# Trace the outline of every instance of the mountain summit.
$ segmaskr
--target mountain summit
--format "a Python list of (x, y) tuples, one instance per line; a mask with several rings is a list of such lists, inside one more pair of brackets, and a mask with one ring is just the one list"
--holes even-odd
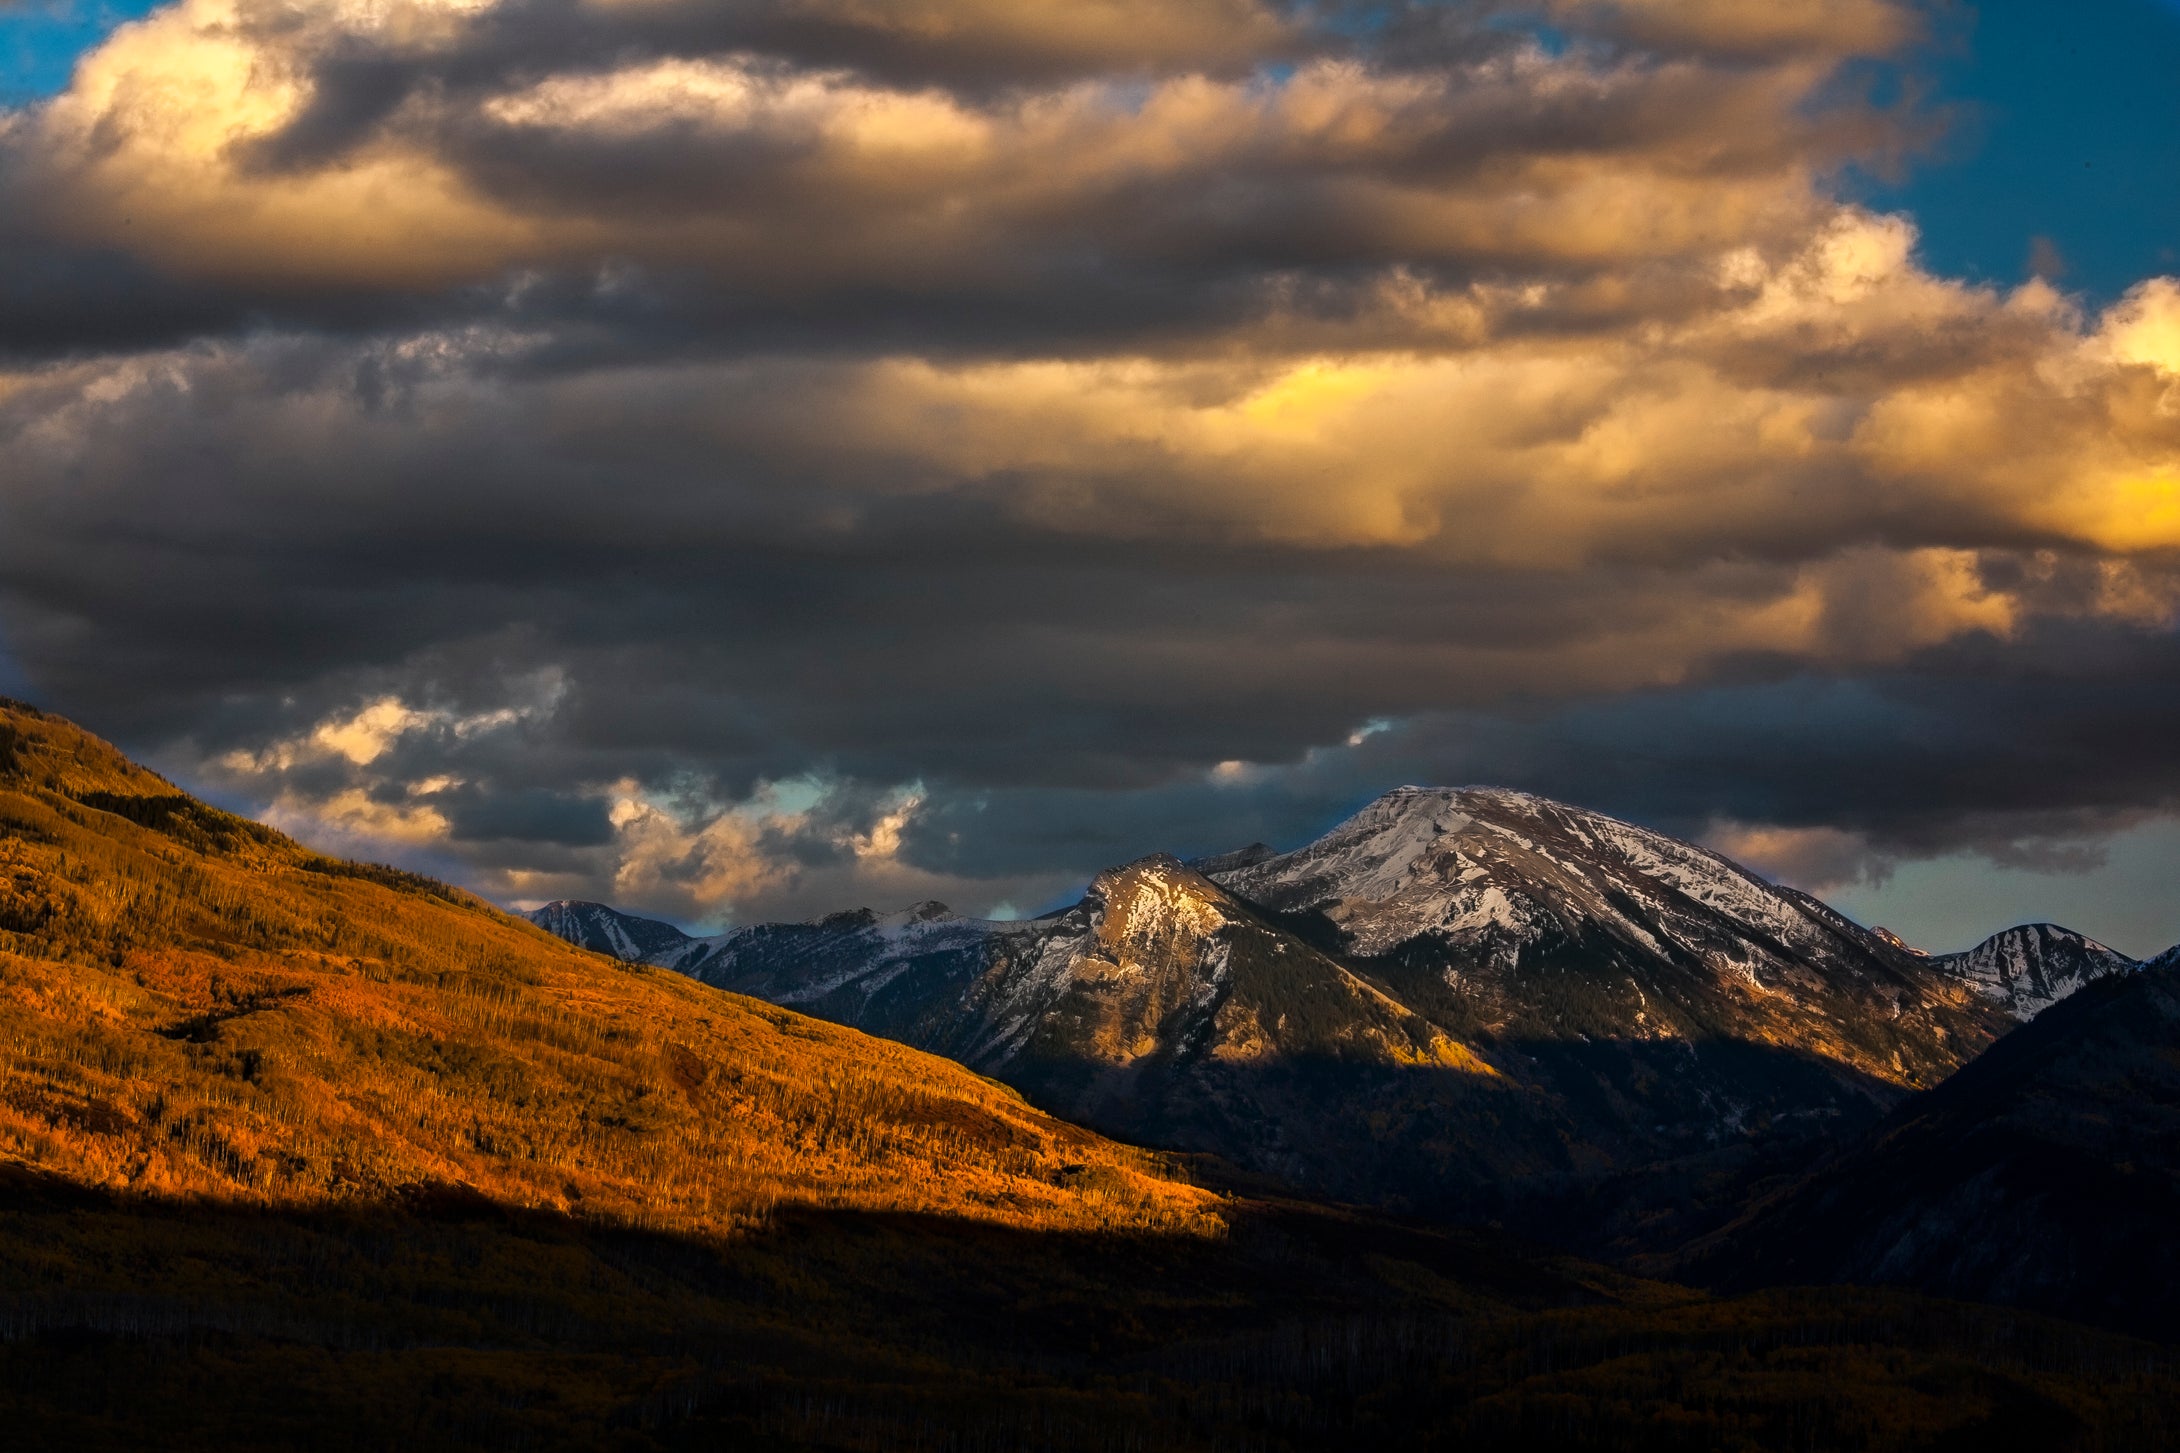
[(567, 942), (628, 962), (637, 962), (690, 943), (691, 937), (669, 923), (626, 914), (603, 904), (579, 900), (557, 900), (520, 916)]
[(1391, 791), (1304, 848), (1220, 875), (1220, 882), (1339, 953), (1369, 959), (1443, 1015), (1493, 1034), (1535, 1040), (1722, 1041), (1797, 1047), (1828, 1063), (1885, 1084), (1933, 1083), (1961, 1061), (1956, 1035), (1980, 1045), (1996, 1027), (1925, 962), (1803, 894), (1778, 887), (1708, 850), (1593, 812), (1516, 791), (1410, 788)]
[[(1384, 795), (1316, 841), (1286, 854), (1257, 846), (1187, 864), (1161, 854), (1102, 873), (1074, 909), (1029, 923), (976, 921), (931, 904), (891, 915), (858, 910), (803, 924), (750, 926), (646, 956), (703, 980), (946, 1054), (1023, 1090), (1037, 1104), (1105, 1130), (1172, 1148), (1207, 1152), (1311, 1192), (1454, 1215), (1510, 1215), (1583, 1200), (1605, 1184), (1641, 1174), (1669, 1200), (1759, 1170), (1873, 1121), (1911, 1089), (1939, 1081), (2012, 1022), (1965, 979), (1701, 848), (1598, 814), (1513, 791), (1406, 788)], [(1678, 1213), (1638, 1197), (1616, 1197), (1630, 1221), (1600, 1235), (1664, 1237)]]
[(1978, 991), (2018, 1020), (2027, 1020), (2097, 979), (2137, 971), (2143, 965), (2085, 936), (2046, 922), (2005, 929), (1969, 950), (1936, 958), (1934, 964), (1974, 985)]

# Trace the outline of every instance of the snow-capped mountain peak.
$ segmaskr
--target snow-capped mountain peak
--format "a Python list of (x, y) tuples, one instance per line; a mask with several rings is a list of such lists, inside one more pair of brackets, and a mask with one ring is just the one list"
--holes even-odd
[(1933, 958), (1933, 965), (1972, 984), (1977, 991), (2018, 1019), (2026, 1020), (2096, 979), (2140, 969), (2144, 965), (2096, 941), (2057, 925), (2037, 923), (2008, 928), (1966, 951)]
[(603, 904), (578, 900), (557, 900), (522, 915), (526, 920), (571, 943), (630, 962), (640, 961), (681, 948), (693, 940), (671, 924), (627, 914)]
[(1760, 938), (1774, 954), (1827, 953), (1849, 940), (1866, 952), (1875, 940), (1804, 896), (1785, 891), (1711, 852), (1623, 821), (1522, 792), (1493, 788), (1436, 789), (1404, 787), (1379, 797), (1313, 844), (1214, 876), (1242, 897), (1285, 911), (1319, 911), (1340, 928), (1350, 952), (1381, 956), (1419, 938), (1494, 948), (1508, 961), (1547, 938), (1598, 930), (1644, 952), (1662, 952), (1682, 919), (1703, 919), (1703, 948), (1722, 926)]

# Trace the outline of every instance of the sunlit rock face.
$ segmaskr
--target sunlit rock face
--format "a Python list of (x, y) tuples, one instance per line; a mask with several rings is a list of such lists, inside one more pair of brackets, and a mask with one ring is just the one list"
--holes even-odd
[(1505, 791), (1400, 789), (1294, 853), (1247, 849), (1189, 866), (1161, 854), (1101, 874), (1075, 908), (1039, 921), (998, 923), (958, 917), (938, 905), (747, 928), (669, 948), (650, 959), (704, 980), (951, 1055), (1067, 1116), (1140, 1141), (1205, 1153), (1309, 1191), (1459, 1217), (1519, 1216), (1598, 1245), (1647, 1244), (1682, 1232), (1745, 1180), (1874, 1121), (1911, 1089), (1939, 1081), (2011, 1023), (1966, 980), (1702, 849), (1545, 799)]
[(2056, 925), (2039, 923), (2010, 928), (1989, 938), (1970, 950), (1937, 958), (1934, 965), (1971, 983), (1981, 994), (2019, 1020), (2026, 1020), (2097, 979), (2138, 970), (2140, 963), (2096, 941)]

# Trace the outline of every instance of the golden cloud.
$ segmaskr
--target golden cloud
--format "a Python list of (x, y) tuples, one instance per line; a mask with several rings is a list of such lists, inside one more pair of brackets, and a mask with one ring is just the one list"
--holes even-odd
[[(1838, 97), (1842, 63), (1906, 43), (1918, 12), (1883, 0), (1565, 0), (1550, 12), (1586, 43), (1557, 48), (1481, 31), (1395, 53), (1253, 1), (782, 0), (711, 8), (670, 0), (589, 0), (580, 44), (555, 49), (494, 0), (184, 0), (114, 32), (57, 98), (0, 116), (2, 238), (125, 263), (227, 321), (0, 375), (0, 562), (26, 580), (52, 558), (225, 559), (252, 538), (299, 599), (351, 591), (402, 629), (459, 640), (548, 616), (584, 569), (671, 556), (630, 593), (715, 597), (710, 551), (838, 573), (747, 616), (829, 648), (835, 600), (866, 602), (913, 557), (997, 576), (1027, 559), (1130, 558), (1144, 577), (1308, 575), (1292, 598), (1121, 629), (1074, 596), (1008, 625), (1009, 660), (1090, 661), (1101, 705), (1187, 686), (1251, 710), (1304, 678), (1343, 684), (1343, 711), (1304, 711), (1264, 758), (1379, 716), (1684, 684), (1751, 657), (1837, 671), (1890, 664), (1959, 639), (2022, 640), (2047, 620), (2167, 627), (2180, 600), (2180, 282), (2152, 278), (2098, 314), (2039, 280), (2002, 290), (1933, 274), (1910, 222), (1841, 202), (1825, 178), (1899, 139), (1897, 120)], [(770, 759), (744, 765), (738, 802), (693, 814), (635, 779), (611, 789), (617, 891), (696, 916), (741, 900), (794, 901), (835, 881), (782, 853), (813, 833), (871, 897), (950, 892), (901, 858), (921, 809), (905, 795), (838, 826), (764, 796)], [(359, 668), (340, 712), (305, 717), (222, 767), (328, 833), (443, 848), (475, 786), (424, 760), (513, 721), (428, 704)], [(1228, 791), (1248, 782), (1254, 738), (1188, 747)], [(781, 692), (735, 729), (765, 743), (810, 728)], [(734, 665), (723, 695), (813, 671), (802, 656)], [(925, 689), (906, 675), (859, 691), (875, 720)], [(459, 598), (429, 630), (408, 613), (415, 579)], [(933, 609), (933, 640), (977, 639), (986, 622)], [(507, 886), (570, 882), (577, 869), (515, 866)]]
[[(1809, 114), (1821, 75), (1802, 65), (1710, 68), (1692, 63), (1609, 65), (1526, 50), (1429, 72), (1387, 73), (1355, 59), (1318, 58), (1285, 75), (1094, 76), (984, 95), (874, 80), (845, 66), (799, 66), (750, 51), (511, 71), (504, 86), (460, 89), (432, 79), (434, 58), (493, 15), (490, 5), (303, 5), (273, 27), (240, 0), (187, 0), (122, 29), (83, 61), (68, 92), (14, 119), (10, 141), (36, 182), (22, 198), (58, 235), (125, 250), (185, 276), (400, 289), (487, 281), (515, 268), (581, 266), (616, 258), (702, 269), (735, 287), (873, 286), (1002, 275), (1093, 240), (1116, 259), (1149, 263), (1270, 243), (1299, 267), (1319, 261), (1581, 267), (1685, 256), (1794, 230), (1822, 209), (1808, 167), (1867, 138), (1868, 117)], [(283, 161), (282, 141), (339, 108), (337, 57), (374, 45), (387, 68), (415, 72), (408, 91), (325, 149)], [(979, 34), (1032, 23), (1012, 7), (933, 4), (888, 16), (913, 31), (924, 14)], [(1133, 4), (1088, 5), (1068, 23), (1157, 35)], [(1181, 9), (1183, 20), (1229, 27), (1254, 6)]]

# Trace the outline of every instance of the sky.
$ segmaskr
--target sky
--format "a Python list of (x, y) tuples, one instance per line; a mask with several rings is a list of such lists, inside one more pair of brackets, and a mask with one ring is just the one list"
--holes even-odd
[(2149, 0), (2067, 7), (1870, 0), (1546, 0), (1524, 7), (1425, 0), (292, 0), (0, 1), (0, 688), (76, 718), (205, 794), (321, 845), (442, 874), (511, 904), (587, 896), (698, 927), (937, 897), (971, 913), (1040, 912), (1135, 855), (1301, 842), (1393, 785), (1491, 783), (1546, 793), (1696, 839), (1939, 951), (2016, 922), (2052, 918), (2142, 955), (2180, 939), (2180, 269), (2180, 6)]

